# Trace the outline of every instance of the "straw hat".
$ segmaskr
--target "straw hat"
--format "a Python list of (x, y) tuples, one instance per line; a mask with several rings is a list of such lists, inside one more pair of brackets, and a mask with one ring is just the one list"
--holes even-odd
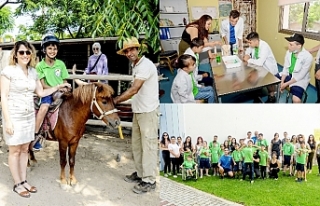
[(123, 48), (118, 51), (117, 50), (117, 54), (121, 55), (125, 55), (124, 50), (125, 50), (129, 48), (139, 47), (138, 48), (142, 45), (140, 45), (138, 39), (134, 37), (130, 37), (132, 38), (126, 38), (128, 39), (124, 40), (123, 44)]

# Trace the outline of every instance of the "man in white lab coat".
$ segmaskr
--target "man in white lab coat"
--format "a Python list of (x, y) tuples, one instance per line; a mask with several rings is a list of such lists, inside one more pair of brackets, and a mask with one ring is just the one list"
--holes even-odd
[(280, 90), (283, 91), (286, 87), (290, 86), (290, 91), (293, 96), (293, 103), (301, 103), (301, 101), (303, 94), (310, 82), (310, 70), (313, 60), (312, 55), (303, 47), (304, 43), (304, 37), (299, 34), (294, 34), (290, 37), (286, 37), (289, 43), (288, 46), (288, 50), (286, 53), (284, 62), (283, 71), (281, 77), (278, 73), (277, 77), (281, 79), (281, 86)]
[[(246, 38), (249, 45), (249, 47), (246, 51), (244, 56), (243, 61), (249, 64), (250, 67), (250, 64), (263, 67), (268, 71), (274, 75), (278, 74), (278, 68), (276, 60), (270, 47), (267, 43), (259, 38), (259, 34), (256, 32), (250, 32), (252, 33), (248, 34)], [(276, 102), (275, 93), (275, 86), (271, 86), (267, 87), (269, 94), (269, 95), (268, 99), (266, 103), (274, 103)]]
[(225, 44), (229, 44), (231, 47), (231, 55), (233, 55), (233, 49), (232, 49), (234, 44), (238, 46), (239, 52), (243, 52), (243, 38), (244, 22), (243, 18), (240, 17), (240, 13), (236, 10), (232, 10), (230, 13), (229, 18), (222, 21), (221, 24), (220, 29), (220, 33), (222, 37), (224, 40)]

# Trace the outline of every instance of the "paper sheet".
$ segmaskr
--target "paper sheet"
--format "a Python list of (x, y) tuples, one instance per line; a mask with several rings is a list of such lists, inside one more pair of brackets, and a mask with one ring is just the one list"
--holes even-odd
[(218, 18), (217, 9), (216, 7), (191, 7), (191, 13), (194, 20), (200, 19), (200, 17), (206, 14), (206, 15), (210, 15), (213, 19), (217, 19)]

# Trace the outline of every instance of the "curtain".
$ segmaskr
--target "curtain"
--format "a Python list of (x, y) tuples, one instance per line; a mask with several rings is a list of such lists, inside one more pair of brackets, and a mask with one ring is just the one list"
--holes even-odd
[(308, 2), (315, 1), (317, 0), (278, 0), (278, 5), (280, 6), (292, 4), (303, 3)]

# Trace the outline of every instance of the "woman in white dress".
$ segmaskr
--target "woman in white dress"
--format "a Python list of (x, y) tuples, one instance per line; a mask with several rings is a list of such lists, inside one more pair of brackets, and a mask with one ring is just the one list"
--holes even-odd
[(30, 197), (30, 193), (34, 193), (37, 192), (36, 187), (29, 185), (26, 179), (26, 173), (28, 157), (28, 150), (30, 142), (34, 140), (35, 121), (35, 117), (33, 97), (34, 93), (41, 97), (49, 95), (61, 88), (66, 86), (70, 87), (70, 84), (63, 84), (44, 90), (38, 78), (35, 68), (34, 70), (36, 54), (34, 47), (29, 43), (25, 41), (18, 41), (15, 44), (10, 56), (9, 65), (1, 71), (1, 98), (3, 122), (3, 134), (5, 141), (9, 148), (8, 164), (14, 181), (13, 191), (20, 195), (22, 197)]

